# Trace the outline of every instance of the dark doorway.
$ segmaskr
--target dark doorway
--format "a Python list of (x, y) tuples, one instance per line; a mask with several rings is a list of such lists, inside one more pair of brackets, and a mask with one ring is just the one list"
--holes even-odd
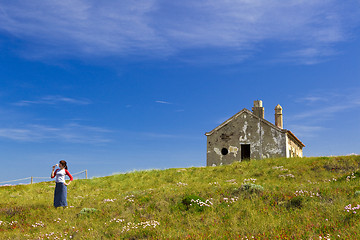
[(249, 160), (250, 158), (250, 144), (241, 144), (241, 160)]

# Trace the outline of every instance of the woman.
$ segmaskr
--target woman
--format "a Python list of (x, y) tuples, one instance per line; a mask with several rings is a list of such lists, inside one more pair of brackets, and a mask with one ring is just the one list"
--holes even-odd
[[(67, 169), (68, 169), (66, 161), (62, 160), (60, 162), (52, 167), (51, 178), (53, 178), (56, 176), (55, 180), (56, 184), (54, 195), (54, 207), (61, 207), (59, 206), (66, 207), (67, 205), (67, 186), (70, 185), (71, 181), (73, 181), (73, 178)], [(65, 175), (69, 176), (70, 180), (67, 184), (65, 181)], [(59, 166), (59, 170), (58, 168), (54, 173), (55, 167), (58, 165)]]

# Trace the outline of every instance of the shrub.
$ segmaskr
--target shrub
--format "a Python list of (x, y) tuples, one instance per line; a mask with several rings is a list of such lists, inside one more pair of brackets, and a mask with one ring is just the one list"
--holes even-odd
[(299, 209), (303, 207), (303, 200), (304, 200), (302, 196), (297, 196), (291, 199), (287, 202), (286, 206), (288, 209), (293, 208), (297, 208)]
[(182, 199), (181, 203), (185, 209), (186, 210), (192, 209), (198, 212), (202, 212), (205, 208), (209, 207), (213, 204), (208, 200), (206, 200), (196, 195), (187, 195)]
[(242, 185), (241, 185), (240, 189), (243, 191), (253, 194), (251, 193), (259, 193), (263, 192), (264, 188), (260, 185), (255, 184), (251, 183), (246, 183)]
[(360, 178), (360, 172), (358, 171), (354, 171), (356, 172), (348, 173), (344, 175), (337, 179), (340, 181), (347, 181), (356, 180)]
[(80, 212), (79, 214), (84, 215), (88, 215), (89, 214), (97, 211), (97, 209), (93, 208), (83, 208)]

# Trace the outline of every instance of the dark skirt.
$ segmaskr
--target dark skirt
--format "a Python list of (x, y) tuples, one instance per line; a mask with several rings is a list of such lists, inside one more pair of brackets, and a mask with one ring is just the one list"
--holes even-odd
[(62, 183), (56, 183), (56, 185), (54, 195), (54, 207), (63, 207), (67, 206), (67, 186)]

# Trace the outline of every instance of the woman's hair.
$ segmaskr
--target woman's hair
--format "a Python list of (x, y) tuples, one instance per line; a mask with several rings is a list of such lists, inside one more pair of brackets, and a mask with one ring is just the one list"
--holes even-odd
[(66, 170), (68, 169), (67, 164), (65, 160), (61, 160), (60, 162), (64, 167)]

